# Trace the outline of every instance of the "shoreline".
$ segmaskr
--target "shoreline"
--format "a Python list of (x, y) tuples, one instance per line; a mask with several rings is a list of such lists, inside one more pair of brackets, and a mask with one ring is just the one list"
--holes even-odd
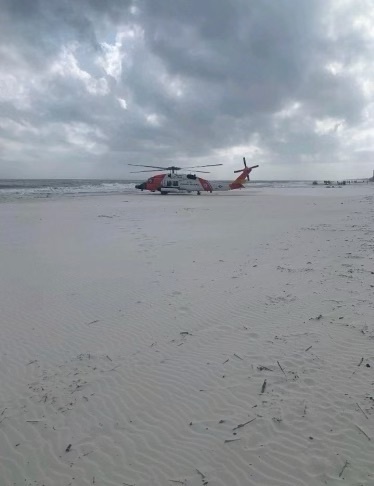
[[(148, 191), (142, 192), (135, 190), (135, 181), (115, 181), (95, 180), (89, 181), (73, 180), (69, 181), (63, 180), (59, 181), (41, 180), (36, 184), (29, 185), (29, 181), (21, 181), (13, 187), (2, 188), (0, 179), (0, 204), (4, 202), (21, 200), (44, 199), (52, 199), (109, 195), (119, 195), (126, 194), (133, 195), (137, 194), (146, 195)], [(348, 188), (354, 187), (356, 188), (351, 190), (357, 192), (357, 188), (365, 190), (363, 186), (367, 186), (369, 182), (365, 184), (360, 183), (354, 184), (328, 186), (322, 183), (315, 185), (310, 181), (251, 181), (246, 188), (239, 191), (229, 191), (230, 195), (240, 192), (248, 193), (246, 192), (257, 190), (288, 190), (293, 191), (296, 189), (308, 191), (312, 189), (317, 192), (323, 189), (329, 189), (344, 188), (347, 193)], [(226, 193), (214, 191), (214, 195), (223, 195)], [(61, 181), (62, 185), (54, 185)], [(222, 182), (231, 182), (229, 181), (219, 181)], [(25, 184), (23, 187), (21, 183)]]

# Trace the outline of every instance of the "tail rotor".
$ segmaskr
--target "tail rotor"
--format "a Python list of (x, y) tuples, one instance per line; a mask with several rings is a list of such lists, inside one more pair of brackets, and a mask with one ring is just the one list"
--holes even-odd
[(250, 178), (249, 180), (249, 174), (253, 168), (256, 168), (260, 166), (258, 165), (257, 165), (250, 167), (247, 166), (245, 157), (243, 157), (244, 168), (237, 170), (234, 171), (234, 173), (237, 173), (242, 172), (246, 177), (249, 182)]

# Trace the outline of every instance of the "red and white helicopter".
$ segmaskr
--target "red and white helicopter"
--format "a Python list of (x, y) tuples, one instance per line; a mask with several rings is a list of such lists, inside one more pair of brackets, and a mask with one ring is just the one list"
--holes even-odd
[[(242, 173), (232, 182), (209, 181), (193, 174), (181, 174), (177, 172), (183, 169), (191, 169), (198, 168), (219, 166), (224, 164), (213, 164), (198, 166), (184, 167), (184, 168), (173, 166), (167, 167), (133, 164), (128, 164), (132, 166), (152, 168), (131, 173), (152, 172), (156, 169), (168, 171), (168, 173), (158, 174), (150, 178), (146, 181), (135, 186), (136, 189), (142, 190), (147, 190), (153, 192), (158, 191), (163, 195), (170, 193), (187, 193), (196, 192), (199, 196), (203, 190), (211, 193), (214, 191), (225, 191), (243, 188), (246, 178), (249, 182), (249, 175), (252, 169), (259, 167), (258, 165), (247, 167), (245, 157), (243, 157), (244, 169), (235, 170), (234, 173)], [(206, 173), (210, 172), (198, 170), (194, 172)]]

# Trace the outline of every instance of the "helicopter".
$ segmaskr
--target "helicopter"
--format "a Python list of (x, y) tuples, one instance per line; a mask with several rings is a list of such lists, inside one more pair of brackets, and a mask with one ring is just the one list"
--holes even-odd
[[(220, 166), (224, 164), (212, 164), (196, 166), (184, 167), (171, 166), (167, 167), (133, 164), (128, 165), (140, 167), (146, 167), (149, 169), (132, 172), (132, 173), (149, 172), (153, 172), (157, 169), (163, 170), (169, 172), (155, 175), (151, 177), (146, 181), (136, 185), (135, 188), (142, 191), (147, 190), (153, 192), (159, 191), (163, 196), (169, 193), (187, 193), (196, 192), (199, 196), (203, 190), (211, 193), (214, 191), (225, 191), (243, 188), (246, 178), (249, 182), (249, 175), (252, 169), (259, 167), (258, 165), (247, 167), (245, 156), (243, 159), (244, 167), (233, 172), (241, 174), (232, 182), (209, 181), (190, 173), (186, 174), (178, 173), (180, 170)], [(207, 171), (198, 170), (194, 172), (205, 173), (210, 173)]]

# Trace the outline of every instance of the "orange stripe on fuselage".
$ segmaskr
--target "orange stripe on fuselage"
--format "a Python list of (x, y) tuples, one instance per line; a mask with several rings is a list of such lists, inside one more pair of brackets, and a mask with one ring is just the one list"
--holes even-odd
[(147, 180), (145, 189), (150, 191), (154, 191), (159, 190), (160, 187), (165, 176), (165, 174), (159, 174), (161, 175), (156, 175)]
[(198, 178), (199, 181), (204, 191), (212, 192), (213, 190), (213, 189), (210, 183), (206, 180), (202, 178)]

